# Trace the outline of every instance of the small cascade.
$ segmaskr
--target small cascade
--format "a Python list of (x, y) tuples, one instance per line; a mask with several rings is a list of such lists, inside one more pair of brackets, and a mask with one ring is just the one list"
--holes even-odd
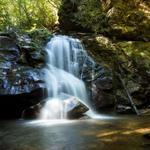
[(57, 98), (51, 98), (53, 99), (49, 99), (46, 103), (41, 113), (42, 119), (66, 119), (67, 117), (66, 111), (67, 112), (65, 103), (62, 103), (62, 100)]
[(86, 88), (84, 83), (81, 79), (83, 72), (83, 67), (85, 62), (87, 58), (87, 54), (79, 40), (66, 36), (56, 35), (58, 36), (53, 36), (51, 40), (47, 44), (45, 50), (47, 55), (46, 56), (46, 66), (44, 70), (45, 74), (45, 81), (48, 92), (48, 99), (41, 113), (41, 118), (46, 119), (66, 119), (66, 114), (68, 107), (68, 100), (76, 98), (82, 101), (82, 103), (87, 104), (88, 102), (88, 98)]

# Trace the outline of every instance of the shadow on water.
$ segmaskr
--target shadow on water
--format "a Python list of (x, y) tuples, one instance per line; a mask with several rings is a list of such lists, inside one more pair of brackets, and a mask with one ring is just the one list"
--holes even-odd
[(78, 120), (74, 120), (70, 121), (66, 120), (42, 121), (39, 120), (35, 121), (22, 121), (24, 120), (16, 121), (1, 121), (0, 128), (0, 150), (139, 150), (143, 149), (145, 150), (149, 150), (150, 146), (150, 139), (146, 139), (143, 135), (150, 132), (150, 123), (149, 116), (143, 117), (136, 117), (128, 117), (113, 119), (100, 119)]

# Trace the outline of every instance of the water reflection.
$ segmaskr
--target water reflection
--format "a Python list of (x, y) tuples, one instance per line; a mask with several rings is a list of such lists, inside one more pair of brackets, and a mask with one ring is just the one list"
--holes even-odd
[(143, 134), (150, 132), (150, 123), (149, 116), (146, 117), (129, 117), (121, 119), (122, 118), (116, 119), (110, 119), (102, 120), (104, 119), (97, 120), (93, 119), (87, 120), (78, 120), (73, 121), (63, 120), (53, 120), (53, 122), (44, 120), (28, 121), (14, 121), (10, 122), (6, 121), (0, 123), (0, 150), (140, 150), (144, 149), (145, 150), (149, 150), (150, 146), (150, 140), (143, 138)]
[(57, 119), (49, 120), (45, 120), (41, 119), (43, 120), (38, 120), (30, 121), (25, 123), (26, 125), (37, 126), (49, 126), (58, 125), (62, 125), (69, 124), (77, 122), (76, 120), (72, 120), (62, 119)]

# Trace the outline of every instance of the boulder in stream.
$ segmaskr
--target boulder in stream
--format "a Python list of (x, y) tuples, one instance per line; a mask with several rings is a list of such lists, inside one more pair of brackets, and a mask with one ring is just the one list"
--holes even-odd
[[(85, 116), (85, 113), (90, 109), (82, 102), (78, 98), (71, 96), (66, 95), (68, 94), (61, 94), (56, 98), (49, 98), (45, 100), (44, 100), (37, 104), (26, 109), (22, 112), (22, 118), (25, 119), (45, 119), (49, 120), (54, 119), (79, 119)], [(61, 96), (61, 100), (60, 98)]]

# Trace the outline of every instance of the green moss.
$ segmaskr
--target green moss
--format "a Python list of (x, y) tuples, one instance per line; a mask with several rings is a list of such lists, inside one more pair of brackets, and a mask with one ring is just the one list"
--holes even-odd
[(134, 41), (120, 41), (122, 42), (118, 42), (117, 45), (122, 49), (126, 52), (125, 53), (133, 59), (138, 59), (135, 61), (140, 61), (137, 63), (143, 62), (146, 68), (149, 68), (150, 66), (150, 42)]
[(34, 29), (36, 30), (32, 30), (28, 32), (28, 34), (32, 40), (31, 41), (31, 45), (32, 43), (33, 47), (38, 47), (43, 46), (43, 42), (47, 41), (47, 39), (51, 36), (51, 32), (49, 30), (45, 29)]
[(114, 29), (114, 33), (115, 35), (115, 31), (119, 30), (120, 32), (121, 33), (116, 32), (118, 35), (119, 37), (119, 34), (123, 34), (124, 36), (128, 36), (136, 38), (141, 39), (147, 38), (150, 39), (150, 6), (149, 8), (150, 2), (145, 2), (137, 0), (132, 1), (128, 0), (124, 1), (125, 0), (121, 0), (115, 1), (115, 0), (111, 2), (112, 6), (111, 11), (109, 11), (109, 22), (112, 28), (113, 31)]

